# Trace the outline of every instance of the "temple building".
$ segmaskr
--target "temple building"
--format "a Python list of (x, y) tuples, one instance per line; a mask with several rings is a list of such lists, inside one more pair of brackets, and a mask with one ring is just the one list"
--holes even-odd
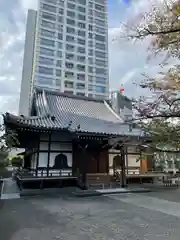
[(17, 181), (20, 187), (44, 187), (77, 185), (82, 187), (87, 188), (94, 184), (110, 184), (116, 175), (120, 176), (119, 180), (125, 186), (125, 176), (134, 175), (148, 172), (148, 166), (147, 161), (136, 161), (141, 155), (140, 143), (144, 138), (142, 130), (135, 126), (125, 123), (112, 107), (109, 101), (95, 99), (90, 97), (70, 95), (63, 93), (37, 88), (34, 91), (30, 117), (22, 116), (17, 116), (7, 113), (4, 116), (4, 122), (7, 131), (12, 130), (16, 132), (18, 136), (18, 146), (25, 149), (22, 166), (18, 171), (16, 175)]

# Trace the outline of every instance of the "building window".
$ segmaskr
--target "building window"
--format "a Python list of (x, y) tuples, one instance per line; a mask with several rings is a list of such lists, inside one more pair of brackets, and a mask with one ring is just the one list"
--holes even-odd
[(71, 60), (75, 59), (74, 58), (74, 54), (68, 53), (70, 54), (66, 54), (66, 59)]
[(46, 4), (42, 4), (42, 9), (43, 9), (50, 12), (56, 13), (56, 7)]
[(81, 62), (85, 62), (85, 58), (86, 60), (85, 56), (77, 56), (77, 61)]
[(36, 82), (37, 80), (38, 84), (41, 84), (44, 85), (42, 84), (47, 85), (52, 85), (53, 83), (53, 78), (49, 78), (40, 76), (36, 76)]
[(66, 68), (71, 69), (75, 66), (73, 65), (75, 64), (66, 62), (65, 64)]
[(57, 51), (56, 57), (57, 56), (58, 58), (62, 58), (62, 52), (61, 51)]
[(75, 41), (75, 37), (73, 36), (67, 35), (66, 37), (66, 41), (69, 42), (74, 42)]
[(80, 53), (85, 54), (86, 49), (82, 47), (78, 47), (78, 48), (77, 52)]
[(57, 30), (62, 33), (63, 31), (63, 25), (62, 24), (58, 24), (57, 26)]
[(65, 73), (65, 77), (68, 78), (73, 78), (74, 77), (74, 73), (72, 72), (66, 71)]
[(86, 33), (85, 31), (79, 30), (78, 31), (78, 36), (85, 37)]
[(105, 36), (100, 35), (96, 34), (95, 33), (95, 38), (96, 40), (101, 42), (105, 42), (106, 39)]
[(93, 91), (93, 85), (91, 84), (89, 85), (88, 86), (88, 91)]
[(77, 40), (78, 44), (85, 45), (85, 43), (86, 43), (84, 39), (78, 38)]
[(84, 13), (86, 12), (86, 8), (79, 6), (78, 7), (78, 11)]
[(106, 57), (106, 53), (104, 52), (99, 51), (95, 51), (95, 54), (97, 58), (101, 58), (105, 59)]
[(43, 36), (52, 38), (55, 37), (55, 32), (43, 29), (39, 30), (41, 31), (41, 35)]
[(62, 15), (64, 14), (64, 9), (62, 8), (59, 9), (59, 14)]
[(106, 49), (106, 44), (100, 43), (96, 43), (95, 47), (97, 48), (95, 49), (104, 50)]
[(61, 42), (58, 42), (58, 49), (62, 49), (63, 45)]
[(61, 23), (63, 23), (64, 18), (61, 16), (58, 17), (58, 22)]
[(77, 69), (80, 71), (85, 71), (85, 66), (83, 65), (77, 64)]
[(61, 67), (62, 63), (62, 61), (61, 60), (57, 60), (56, 63), (56, 64), (57, 67)]
[(41, 38), (40, 40), (40, 44), (43, 45), (54, 47), (55, 45), (55, 41), (47, 39)]
[(60, 77), (61, 75), (61, 70), (60, 69), (56, 69), (56, 76)]
[(71, 11), (68, 10), (67, 12), (67, 16), (72, 17), (70, 18), (75, 18), (75, 12)]
[(76, 89), (85, 89), (85, 84), (83, 83), (77, 83), (76, 85)]
[(42, 21), (41, 26), (46, 28), (55, 29), (55, 23), (50, 22), (43, 20)]
[(67, 27), (66, 30), (67, 34), (68, 33), (74, 34), (75, 33), (75, 29), (70, 27)]
[(93, 76), (92, 75), (88, 75), (88, 81), (91, 82), (93, 81)]
[(85, 81), (85, 74), (77, 74), (77, 79), (83, 81)]
[(101, 93), (105, 93), (106, 88), (103, 86), (96, 86), (95, 89), (96, 92)]
[(75, 9), (76, 5), (68, 2), (67, 5), (68, 8), (71, 9)]
[(44, 48), (40, 47), (40, 55), (54, 56), (54, 50), (48, 49), (49, 48)]
[(89, 56), (88, 61), (89, 65), (93, 65), (93, 58), (90, 58)]
[(70, 81), (65, 81), (64, 84), (65, 87), (68, 88), (73, 88), (74, 87), (74, 83)]
[(77, 0), (78, 3), (84, 5), (86, 5), (86, 0)]
[(42, 57), (40, 55), (39, 60), (39, 64), (42, 65), (53, 65), (54, 61), (53, 59)]
[(81, 22), (78, 22), (78, 27), (81, 28), (85, 29), (86, 28), (86, 24)]
[(88, 72), (91, 73), (93, 73), (93, 67), (89, 66), (88, 68)]
[(56, 5), (57, 4), (57, 0), (44, 0), (44, 2), (46, 2), (50, 4), (52, 3), (52, 4)]
[(41, 74), (49, 75), (53, 75), (53, 68), (51, 68), (39, 66), (38, 72)]
[(77, 92), (76, 95), (79, 96), (85, 96), (85, 93), (79, 92)]
[(52, 21), (56, 21), (56, 15), (48, 13), (43, 12), (42, 14), (42, 18), (48, 20)]
[(102, 34), (105, 34), (106, 33), (106, 29), (105, 28), (97, 27), (96, 25), (95, 30), (95, 32)]
[(74, 92), (73, 91), (65, 90), (64, 93), (71, 95), (73, 95)]
[(96, 74), (98, 74), (105, 75), (106, 73), (106, 69), (102, 68), (96, 68)]
[(85, 21), (86, 21), (86, 16), (81, 14), (78, 14), (78, 20)]
[(88, 51), (88, 55), (91, 56), (93, 56), (94, 52), (93, 49), (89, 49)]
[(104, 20), (106, 18), (106, 14), (101, 12), (95, 11), (95, 17), (96, 17), (100, 18)]
[(95, 9), (99, 11), (105, 12), (105, 7), (103, 5), (95, 4)]
[(103, 60), (97, 59), (96, 60), (96, 65), (99, 66), (104, 66), (104, 68), (107, 64), (107, 62)]
[(58, 33), (58, 38), (59, 40), (63, 40), (63, 34), (62, 33)]
[(66, 44), (66, 50), (69, 51), (74, 51), (75, 50), (75, 46), (68, 44)]
[(66, 20), (66, 21), (68, 25), (70, 25), (74, 26), (75, 24), (75, 20), (69, 19)]
[(107, 83), (106, 82), (106, 78), (100, 77), (96, 77), (96, 83), (103, 84)]

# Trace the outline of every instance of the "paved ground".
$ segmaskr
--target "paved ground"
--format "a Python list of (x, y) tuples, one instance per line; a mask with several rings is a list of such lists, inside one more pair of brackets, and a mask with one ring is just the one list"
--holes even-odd
[[(52, 240), (56, 239), (67, 240), (83, 240), (87, 239), (96, 240), (164, 240), (176, 240), (180, 239), (180, 190), (170, 192), (141, 194), (125, 194), (113, 195), (105, 197), (79, 198), (71, 198), (66, 196), (46, 198), (41, 197), (21, 199), (6, 200), (0, 202), (0, 240)], [(169, 201), (162, 196), (172, 195), (174, 193), (174, 202)]]

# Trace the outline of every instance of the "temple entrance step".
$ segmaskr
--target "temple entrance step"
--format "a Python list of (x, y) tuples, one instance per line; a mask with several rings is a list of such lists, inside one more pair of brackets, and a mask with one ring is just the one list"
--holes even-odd
[(1, 199), (13, 199), (20, 198), (20, 192), (18, 187), (17, 186), (15, 181), (11, 178), (6, 178), (8, 179), (3, 179), (3, 182), (1, 192)]

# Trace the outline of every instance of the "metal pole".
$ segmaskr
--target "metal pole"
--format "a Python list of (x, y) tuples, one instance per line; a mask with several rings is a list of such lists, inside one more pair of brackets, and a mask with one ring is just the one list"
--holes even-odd
[(125, 167), (125, 156), (124, 145), (122, 145), (121, 148), (121, 187), (124, 188), (126, 187), (126, 182)]

